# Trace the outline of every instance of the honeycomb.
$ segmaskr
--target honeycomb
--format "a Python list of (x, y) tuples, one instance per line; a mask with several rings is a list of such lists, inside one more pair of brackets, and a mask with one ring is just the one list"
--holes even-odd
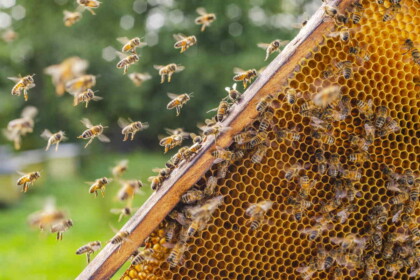
[[(328, 251), (338, 247), (332, 240), (354, 234), (361, 237), (368, 236), (369, 216), (375, 205), (383, 205), (390, 213), (393, 208), (391, 201), (397, 195), (386, 188), (388, 179), (383, 172), (383, 166), (393, 166), (399, 175), (410, 169), (417, 174), (420, 160), (419, 84), (420, 66), (404, 51), (403, 44), (406, 39), (411, 39), (415, 44), (420, 45), (420, 2), (412, 0), (400, 1), (401, 9), (392, 20), (384, 22), (383, 17), (390, 2), (365, 1), (359, 1), (364, 7), (360, 24), (348, 23), (354, 32), (348, 42), (326, 34), (318, 45), (307, 54), (285, 84), (280, 84), (274, 93), (272, 125), (268, 130), (268, 149), (260, 163), (252, 163), (251, 158), (255, 151), (248, 151), (243, 158), (229, 165), (226, 177), (218, 179), (215, 195), (224, 195), (224, 202), (213, 214), (205, 229), (199, 232), (188, 241), (188, 249), (184, 254), (184, 261), (172, 268), (166, 259), (170, 251), (164, 246), (166, 221), (162, 222), (146, 243), (146, 247), (154, 247), (158, 256), (154, 261), (129, 267), (120, 279), (303, 279), (297, 268), (310, 264), (310, 259), (317, 256), (320, 246)], [(285, 101), (285, 88), (293, 88), (300, 92), (317, 92), (333, 84), (341, 86), (341, 94), (350, 98), (351, 112), (344, 120), (331, 122), (334, 141), (332, 145), (321, 144), (319, 139), (313, 137), (310, 118), (299, 113), (299, 108), (305, 100), (301, 98), (292, 106)], [(352, 202), (344, 201), (346, 205), (353, 204), (355, 209), (344, 223), (334, 222), (331, 229), (323, 230), (316, 239), (310, 239), (304, 230), (318, 224), (315, 220), (324, 205), (334, 199), (336, 191), (333, 178), (328, 173), (320, 174), (315, 152), (322, 148), (327, 159), (333, 155), (338, 155), (339, 162), (345, 170), (360, 169), (362, 177), (353, 183), (357, 194)], [(371, 98), (374, 109), (383, 106), (388, 107), (388, 116), (397, 121), (401, 129), (382, 137), (375, 137), (368, 150), (368, 157), (359, 164), (350, 161), (349, 155), (358, 151), (349, 141), (351, 135), (363, 136), (366, 116), (360, 112), (356, 104), (361, 100), (367, 102)], [(300, 190), (298, 177), (288, 181), (285, 176), (287, 169), (297, 163), (305, 166), (297, 177), (307, 175), (315, 183), (308, 196), (311, 205), (299, 221), (295, 219), (289, 199), (297, 196)], [(411, 267), (403, 266), (391, 271), (381, 254), (374, 254), (374, 262), (377, 268), (371, 279), (410, 279)], [(276, 202), (265, 216), (266, 221), (255, 231), (250, 231), (249, 218), (244, 214), (248, 206), (264, 200)], [(334, 278), (333, 271), (338, 266), (337, 261), (329, 270), (316, 270), (308, 279), (363, 279), (365, 272), (361, 267), (342, 267), (343, 278)], [(328, 79), (322, 76), (334, 61), (351, 61), (356, 66), (349, 80), (340, 74)], [(389, 213), (382, 229), (383, 234), (408, 232), (401, 221), (393, 222)], [(299, 141), (283, 141), (276, 136), (277, 129), (290, 129), (300, 135)], [(370, 56), (369, 60), (361, 62), (348, 51), (351, 46), (362, 46)], [(214, 166), (193, 186), (202, 190), (210, 176), (217, 176), (218, 167)], [(413, 216), (417, 228), (420, 221), (420, 209), (416, 202)], [(258, 129), (258, 120), (251, 124), (254, 129)], [(181, 210), (182, 205), (178, 204), (175, 210)]]

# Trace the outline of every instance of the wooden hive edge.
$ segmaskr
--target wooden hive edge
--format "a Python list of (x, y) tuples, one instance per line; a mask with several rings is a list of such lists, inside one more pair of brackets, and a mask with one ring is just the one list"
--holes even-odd
[[(124, 242), (120, 248), (112, 244), (107, 244), (85, 269), (78, 275), (77, 280), (110, 279), (150, 234), (163, 220), (179, 201), (182, 194), (189, 189), (209, 170), (213, 163), (214, 159), (211, 155), (211, 151), (215, 149), (214, 137), (210, 138), (204, 144), (199, 154), (191, 160), (172, 172), (171, 176), (163, 183), (160, 189), (152, 194), (147, 200), (121, 229), (129, 231), (131, 242)], [(232, 137), (238, 133), (245, 127), (252, 123), (257, 115), (256, 105), (261, 98), (271, 93), (277, 93), (286, 82), (290, 74), (294, 72), (300, 61), (308, 55), (310, 51), (322, 42), (324, 34), (333, 27), (333, 21), (324, 21), (324, 13), (322, 5), (298, 34), (268, 66), (243, 94), (241, 102), (233, 107), (228, 117), (223, 121), (223, 125), (232, 128), (218, 137), (218, 146), (227, 147), (232, 143)], [(354, 0), (337, 0), (330, 1), (329, 5), (337, 5), (340, 12), (345, 11)]]

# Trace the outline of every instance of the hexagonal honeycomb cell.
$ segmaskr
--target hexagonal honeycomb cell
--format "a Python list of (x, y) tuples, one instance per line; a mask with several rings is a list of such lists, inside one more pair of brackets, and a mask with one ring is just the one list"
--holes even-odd
[[(155, 248), (154, 258), (129, 268), (121, 279), (346, 279), (409, 279), (416, 267), (406, 254), (406, 260), (385, 257), (386, 236), (410, 234), (414, 235), (420, 221), (420, 209), (418, 205), (418, 194), (410, 198), (390, 190), (388, 182), (400, 180), (410, 170), (418, 176), (420, 159), (419, 84), (420, 66), (403, 45), (408, 38), (420, 46), (420, 2), (412, 0), (401, 0), (399, 9), (392, 10), (390, 0), (381, 5), (374, 1), (363, 0), (362, 20), (358, 24), (350, 23), (350, 39), (346, 42), (338, 36), (325, 35), (323, 41), (304, 58), (285, 84), (280, 87), (272, 103), (274, 112), (268, 132), (268, 149), (259, 164), (251, 161), (256, 149), (246, 151), (245, 156), (229, 165), (226, 177), (218, 179), (215, 195), (224, 195), (223, 204), (214, 212), (206, 227), (188, 240), (186, 250), (180, 263), (172, 267), (167, 260), (171, 250), (166, 247), (165, 231), (169, 217), (162, 223), (145, 243), (147, 248)], [(340, 85), (342, 97), (347, 97), (350, 102), (349, 114), (340, 120), (330, 121), (330, 134), (325, 133), (316, 138), (310, 116), (301, 113), (302, 104), (311, 101), (304, 98), (298, 98), (296, 104), (290, 105), (286, 100), (286, 88), (292, 88), (299, 92), (319, 92), (331, 85)], [(396, 121), (400, 129), (378, 136), (378, 130), (371, 144), (367, 146), (367, 156), (355, 164), (352, 154), (364, 154), (350, 141), (354, 135), (362, 139), (367, 138), (364, 125), (368, 123), (368, 116), (360, 107), (360, 101), (368, 103), (371, 99), (375, 124), (380, 121), (377, 110), (382, 106), (388, 108), (384, 122)], [(345, 238), (350, 236), (356, 244), (360, 238), (367, 243), (360, 254), (367, 257), (352, 264), (352, 260), (341, 260), (335, 255), (332, 265), (326, 269), (326, 264), (311, 266), (312, 260), (320, 260), (322, 250), (331, 256), (335, 249), (340, 253), (349, 252), (342, 249)], [(249, 206), (264, 200), (274, 201), (272, 208), (267, 211), (261, 225), (252, 232), (246, 212)], [(331, 160), (332, 154), (336, 157), (342, 179), (350, 178), (354, 194), (350, 199), (349, 190), (338, 206), (328, 209), (337, 198), (339, 179), (333, 175)], [(298, 221), (291, 202), (300, 195), (301, 190), (299, 179), (305, 174), (313, 183), (305, 199), (311, 203)], [(354, 208), (343, 222), (332, 218), (328, 227), (319, 231), (314, 239), (307, 232), (322, 224), (318, 217), (326, 213), (336, 218), (338, 213), (350, 205)], [(379, 230), (374, 230), (372, 214), (382, 204), (386, 213), (386, 218), (379, 228), (382, 245), (378, 251), (373, 237)], [(351, 74), (347, 80), (340, 71), (334, 71), (333, 77), (324, 77), (329, 66), (337, 67), (339, 61), (349, 61)], [(413, 210), (406, 215), (413, 220), (394, 219), (400, 205), (407, 205), (411, 198)], [(193, 187), (204, 190), (208, 177), (218, 175), (218, 166), (214, 165)], [(278, 137), (279, 130), (292, 131), (299, 136), (299, 141), (287, 140)], [(315, 155), (321, 150), (326, 158), (328, 171), (321, 173), (321, 163)], [(296, 164), (302, 166), (297, 175), (288, 181), (285, 174)], [(405, 241), (398, 241), (391, 251), (395, 257)], [(351, 47), (359, 47), (367, 56), (351, 53)], [(332, 136), (333, 144), (323, 144), (324, 135)], [(354, 173), (348, 172), (356, 169), (360, 171), (361, 177), (353, 180)], [(393, 167), (391, 175), (385, 174), (384, 166)], [(392, 12), (392, 19), (384, 22), (384, 15)], [(260, 125), (258, 120), (251, 125), (256, 131)], [(419, 255), (419, 244), (412, 246)], [(179, 203), (175, 210), (182, 210), (183, 205)]]

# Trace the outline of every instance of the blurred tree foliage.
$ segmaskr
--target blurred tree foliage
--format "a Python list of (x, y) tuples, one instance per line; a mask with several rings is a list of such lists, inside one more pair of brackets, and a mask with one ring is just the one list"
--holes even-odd
[[(36, 119), (35, 132), (23, 139), (23, 148), (35, 148), (45, 144), (39, 135), (45, 127), (53, 131), (61, 129), (66, 131), (71, 141), (85, 129), (79, 121), (82, 117), (88, 117), (94, 122), (109, 126), (105, 133), (112, 138), (112, 143), (105, 146), (117, 149), (126, 149), (139, 145), (157, 149), (157, 136), (164, 133), (163, 128), (183, 127), (188, 131), (197, 131), (196, 123), (210, 116), (206, 111), (217, 106), (220, 99), (226, 95), (224, 88), (232, 85), (233, 67), (261, 69), (270, 62), (264, 62), (264, 51), (255, 45), (259, 42), (269, 42), (275, 39), (291, 39), (297, 32), (291, 25), (302, 20), (293, 16), (302, 14), (305, 4), (314, 1), (274, 0), (219, 0), (209, 1), (187, 0), (137, 0), (116, 1), (104, 0), (94, 16), (85, 10), (82, 20), (71, 27), (65, 27), (62, 20), (64, 10), (74, 10), (77, 6), (74, 0), (37, 1), (21, 0), (17, 3), (25, 8), (26, 16), (20, 20), (13, 20), (12, 26), (20, 36), (14, 42), (0, 44), (0, 125), (3, 129), (10, 120), (19, 117), (22, 108), (26, 105), (35, 105), (40, 112)], [(72, 97), (67, 93), (61, 97), (56, 96), (50, 77), (42, 73), (45, 67), (58, 63), (70, 56), (78, 56), (89, 61), (90, 65), (87, 72), (99, 76), (95, 89), (104, 100), (91, 103), (88, 108), (72, 106)], [(119, 50), (122, 46), (115, 38), (124, 36), (131, 37), (145, 37), (150, 46), (140, 49), (140, 62), (130, 67), (129, 72), (148, 72), (154, 77), (138, 88), (114, 66), (118, 60), (108, 61), (103, 58), (103, 49), (111, 46)], [(118, 116), (149, 122), (151, 128), (139, 134), (134, 143), (123, 143), (117, 123)], [(36, 87), (30, 91), (30, 100), (25, 103), (23, 99), (9, 95), (13, 84), (7, 77), (19, 75), (35, 74)], [(194, 92), (194, 97), (182, 110), (180, 117), (175, 117), (175, 111), (165, 110), (168, 102), (167, 92), (179, 93)], [(172, 83), (160, 85), (160, 79), (153, 65), (158, 64), (164, 65), (172, 62), (184, 65), (186, 70), (174, 75)], [(200, 27), (194, 24), (196, 8), (203, 6), (210, 12), (216, 13), (218, 19), (204, 32), (200, 32)], [(173, 48), (174, 40), (171, 36), (175, 33), (197, 36), (198, 44), (183, 54)], [(0, 12), (11, 13), (10, 9), (5, 9)], [(1, 143), (6, 140), (2, 136)]]

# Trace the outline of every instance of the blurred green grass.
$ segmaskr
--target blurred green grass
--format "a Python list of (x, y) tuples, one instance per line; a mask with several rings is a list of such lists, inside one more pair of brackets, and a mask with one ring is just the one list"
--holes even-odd
[[(15, 279), (25, 279), (38, 280), (55, 279), (59, 280), (74, 279), (82, 270), (86, 264), (85, 256), (78, 256), (74, 253), (80, 246), (91, 241), (100, 240), (104, 245), (114, 234), (110, 227), (110, 224), (119, 229), (128, 219), (126, 217), (118, 224), (118, 216), (109, 213), (111, 208), (120, 208), (125, 206), (114, 198), (119, 187), (115, 182), (107, 186), (104, 199), (100, 195), (96, 198), (88, 193), (89, 184), (84, 183), (105, 176), (111, 176), (110, 169), (116, 162), (124, 158), (129, 159), (129, 166), (124, 178), (129, 179), (141, 179), (145, 185), (143, 189), (144, 195), (136, 196), (133, 203), (133, 207), (138, 207), (148, 198), (151, 193), (147, 178), (152, 175), (151, 168), (163, 166), (166, 157), (161, 154), (142, 152), (135, 152), (128, 155), (106, 154), (98, 154), (86, 156), (82, 161), (78, 176), (63, 180), (52, 179), (48, 178), (48, 174), (44, 174), (45, 180), (42, 185), (36, 184), (23, 196), (19, 202), (11, 207), (0, 210), (0, 230), (1, 234), (0, 251), (0, 279), (4, 280)], [(65, 210), (73, 221), (74, 225), (69, 231), (64, 233), (63, 240), (58, 242), (55, 235), (47, 232), (41, 232), (37, 229), (31, 229), (27, 224), (27, 217), (30, 213), (42, 209), (46, 196), (55, 196), (58, 208)], [(117, 276), (123, 272), (122, 268)]]

